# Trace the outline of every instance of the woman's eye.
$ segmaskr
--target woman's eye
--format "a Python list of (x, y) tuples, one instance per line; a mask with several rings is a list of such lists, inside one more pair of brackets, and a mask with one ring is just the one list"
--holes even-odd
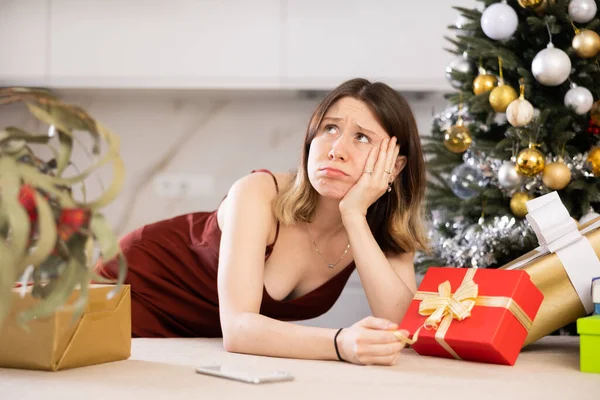
[(329, 134), (333, 134), (337, 133), (337, 128), (333, 125), (327, 125), (324, 130), (325, 132)]
[(357, 139), (362, 143), (370, 143), (370, 138), (366, 135), (362, 133), (358, 133), (357, 135)]

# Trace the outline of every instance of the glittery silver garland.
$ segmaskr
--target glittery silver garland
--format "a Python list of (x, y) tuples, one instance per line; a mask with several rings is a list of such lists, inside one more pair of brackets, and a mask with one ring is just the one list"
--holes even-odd
[[(456, 267), (486, 268), (498, 263), (498, 256), (514, 254), (516, 249), (525, 249), (526, 245), (534, 236), (528, 222), (511, 216), (503, 216), (489, 217), (474, 224), (470, 224), (462, 217), (457, 217), (447, 221), (441, 214), (434, 217), (432, 229), (428, 232), (432, 251), (432, 256), (445, 261), (445, 266)], [(418, 252), (414, 260), (417, 265), (427, 258), (424, 254)], [(448, 236), (442, 234), (441, 228), (449, 232)]]
[(487, 125), (477, 120), (470, 114), (468, 106), (463, 105), (459, 113), (459, 107), (456, 105), (450, 105), (440, 112), (434, 115), (434, 120), (438, 122), (441, 131), (444, 132), (448, 130), (457, 123), (459, 116), (463, 118), (465, 126), (471, 126), (475, 125), (482, 131), (486, 132), (490, 129)]

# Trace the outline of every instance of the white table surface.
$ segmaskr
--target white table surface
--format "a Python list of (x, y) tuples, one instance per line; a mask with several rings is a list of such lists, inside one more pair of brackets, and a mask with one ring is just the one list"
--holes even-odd
[[(223, 348), (221, 339), (133, 339), (131, 359), (122, 361), (56, 372), (7, 369), (0, 368), (0, 400), (49, 399), (73, 400), (114, 399), (263, 399), (382, 399), (434, 399), (438, 400), (501, 399), (509, 400), (524, 399), (600, 400), (600, 375), (579, 372), (579, 337), (547, 337), (524, 349), (514, 367), (419, 356), (411, 349), (406, 349), (400, 361), (394, 367), (360, 366), (340, 362), (286, 359), (227, 353)], [(254, 385), (197, 374), (194, 367), (208, 364), (226, 364), (285, 371), (294, 375), (295, 381)]]

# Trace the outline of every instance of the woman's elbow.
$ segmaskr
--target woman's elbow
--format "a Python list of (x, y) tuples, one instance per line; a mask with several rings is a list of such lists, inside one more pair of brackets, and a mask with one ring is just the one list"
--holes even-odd
[[(227, 352), (238, 353), (240, 345), (239, 344), (240, 341), (236, 332), (236, 329), (232, 326), (227, 326), (229, 327), (222, 326), (222, 330), (223, 344), (224, 348)], [(233, 324), (228, 324), (231, 325)]]
[(241, 314), (222, 321), (222, 328), (223, 346), (227, 352), (238, 353), (243, 353), (244, 351), (245, 335), (244, 334), (247, 316)]
[(225, 334), (225, 331), (223, 334), (223, 344), (224, 348), (227, 352), (234, 353), (240, 353), (239, 349), (238, 351), (239, 346), (237, 343), (237, 341), (233, 335), (229, 334)]

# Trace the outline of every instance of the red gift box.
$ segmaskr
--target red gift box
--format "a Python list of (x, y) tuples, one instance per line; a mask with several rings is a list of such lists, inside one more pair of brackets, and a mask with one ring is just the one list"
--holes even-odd
[(399, 328), (407, 330), (413, 338), (412, 346), (417, 353), (423, 355), (509, 365), (514, 365), (543, 299), (543, 295), (533, 283), (526, 271), (464, 268), (445, 268), (433, 267), (428, 269)]

